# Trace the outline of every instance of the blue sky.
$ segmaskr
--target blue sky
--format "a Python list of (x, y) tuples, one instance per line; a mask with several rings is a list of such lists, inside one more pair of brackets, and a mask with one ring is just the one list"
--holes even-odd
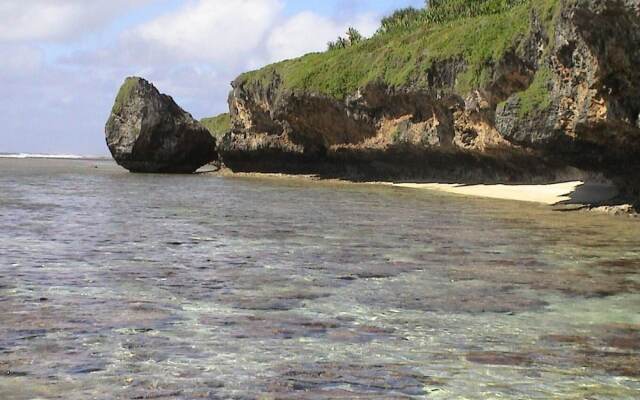
[(324, 49), (327, 43), (352, 25), (369, 35), (374, 32), (381, 17), (398, 8), (409, 6), (422, 7), (424, 0), (123, 0), (97, 1), (74, 0), (1, 0), (0, 5), (0, 119), (0, 152), (63, 153), (102, 155), (109, 154), (104, 142), (104, 125), (118, 88), (126, 76), (139, 75), (151, 80), (160, 90), (173, 96), (179, 104), (199, 118), (226, 111), (226, 100), (230, 82), (240, 73), (276, 61)]

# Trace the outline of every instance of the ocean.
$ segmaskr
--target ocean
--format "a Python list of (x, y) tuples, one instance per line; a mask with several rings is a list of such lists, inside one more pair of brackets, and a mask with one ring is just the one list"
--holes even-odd
[(640, 395), (640, 227), (637, 220), (576, 212), (554, 211), (553, 207), (391, 187), (255, 177), (132, 175), (106, 160), (0, 159), (0, 399), (423, 399), (584, 399), (633, 399)]

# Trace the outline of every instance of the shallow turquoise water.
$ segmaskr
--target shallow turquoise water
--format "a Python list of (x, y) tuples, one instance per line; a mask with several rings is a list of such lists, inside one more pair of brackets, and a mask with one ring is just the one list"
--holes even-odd
[(547, 207), (394, 188), (270, 179), (221, 178), (209, 175), (189, 176), (130, 175), (108, 162), (32, 160), (0, 160), (0, 399), (165, 399), (395, 398), (634, 399), (640, 395), (640, 224), (632, 219), (554, 211)]

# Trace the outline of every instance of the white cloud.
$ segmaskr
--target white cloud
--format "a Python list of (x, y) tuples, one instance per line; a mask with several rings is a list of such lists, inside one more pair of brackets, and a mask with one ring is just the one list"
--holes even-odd
[(11, 77), (25, 76), (33, 73), (39, 69), (43, 64), (44, 58), (42, 51), (40, 49), (24, 45), (9, 44), (7, 45), (0, 45), (0, 60), (4, 60), (0, 64), (0, 77), (5, 76), (13, 76)]
[(328, 42), (344, 34), (349, 26), (353, 26), (366, 36), (370, 36), (377, 29), (378, 20), (372, 16), (368, 15), (361, 16), (356, 19), (355, 23), (349, 24), (343, 21), (337, 21), (309, 12), (303, 12), (290, 18), (274, 28), (270, 34), (267, 43), (267, 49), (270, 62), (297, 57), (308, 53), (326, 50)]
[(126, 12), (135, 7), (148, 3), (150, 0), (112, 0), (106, 1), (86, 0), (3, 0), (0, 3), (0, 41), (59, 40), (67, 39), (77, 34), (96, 30), (102, 27), (118, 15)]
[(348, 25), (356, 27), (362, 34), (368, 37), (372, 36), (376, 32), (380, 26), (380, 16), (375, 14), (367, 13), (368, 14), (363, 14), (356, 17), (353, 23)]
[(280, 25), (274, 28), (267, 41), (267, 45), (270, 61), (274, 61), (296, 57), (310, 52), (321, 51), (325, 49), (328, 41), (334, 38), (343, 31), (342, 26), (335, 21), (315, 14), (310, 12), (304, 12), (290, 18)]
[(356, 16), (349, 21), (333, 19), (310, 12), (304, 12), (288, 17), (282, 16), (284, 0), (191, 0), (179, 10), (152, 20), (126, 33), (123, 37), (123, 47), (119, 52), (121, 59), (130, 59), (134, 62), (145, 61), (174, 60), (178, 63), (206, 62), (221, 66), (230, 71), (258, 67), (267, 63), (300, 56), (307, 53), (325, 50), (329, 41), (344, 33), (349, 26), (354, 26), (367, 36), (374, 33), (379, 23), (379, 18), (371, 14)]
[(174, 58), (224, 63), (233, 63), (258, 47), (282, 10), (283, 5), (281, 0), (200, 0), (190, 2), (176, 13), (166, 15), (149, 22), (134, 30), (130, 35), (129, 40), (138, 39), (157, 50), (166, 52)]

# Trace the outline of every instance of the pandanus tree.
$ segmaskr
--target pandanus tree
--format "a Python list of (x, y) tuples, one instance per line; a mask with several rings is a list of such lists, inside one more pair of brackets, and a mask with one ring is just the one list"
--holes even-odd
[(350, 27), (346, 33), (346, 37), (339, 36), (336, 41), (332, 41), (328, 42), (328, 49), (331, 50), (340, 49), (348, 47), (354, 45), (363, 41), (364, 37), (356, 28)]
[(350, 44), (352, 45), (356, 44), (360, 42), (364, 39), (363, 35), (356, 29), (352, 27), (350, 27), (347, 31), (347, 38)]

